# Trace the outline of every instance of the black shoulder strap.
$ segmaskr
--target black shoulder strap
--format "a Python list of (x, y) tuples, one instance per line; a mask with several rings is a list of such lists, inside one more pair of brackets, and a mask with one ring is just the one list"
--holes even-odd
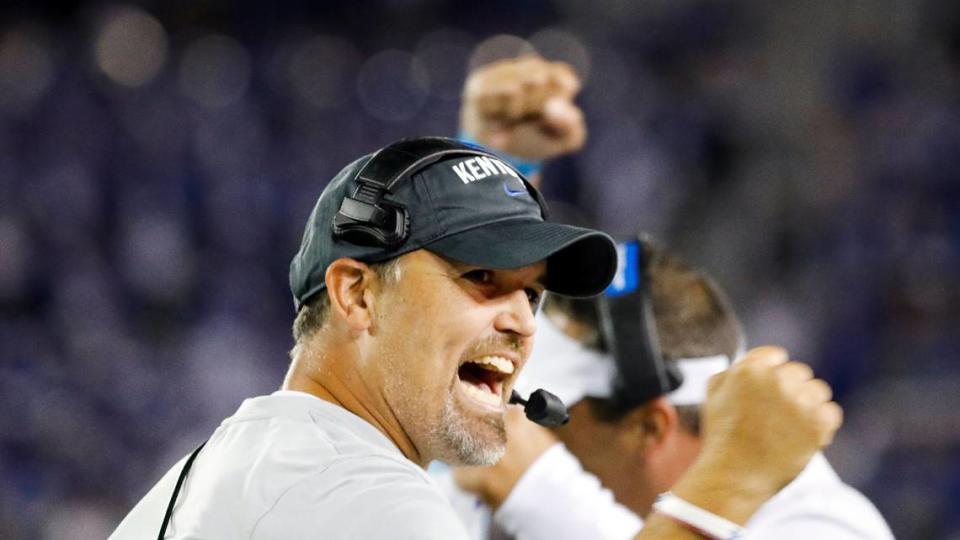
[(205, 445), (207, 441), (203, 441), (189, 456), (180, 473), (166, 510), (158, 536), (158, 540), (163, 540), (178, 496), (184, 481), (195, 459), (201, 450)]

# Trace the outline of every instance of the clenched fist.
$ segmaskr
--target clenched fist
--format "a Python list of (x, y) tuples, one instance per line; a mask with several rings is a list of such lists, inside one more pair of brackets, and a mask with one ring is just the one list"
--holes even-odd
[[(842, 421), (842, 410), (832, 399), (831, 389), (824, 381), (814, 378), (811, 368), (802, 363), (789, 361), (785, 350), (775, 347), (760, 347), (750, 351), (744, 359), (712, 378), (709, 385), (707, 402), (703, 406), (703, 444), (700, 456), (673, 488), (673, 492), (685, 500), (741, 524), (747, 520), (757, 508), (797, 476), (816, 452), (831, 442)], [(660, 519), (653, 530), (637, 538), (651, 537), (660, 526)]]
[(580, 82), (571, 65), (561, 62), (551, 62), (536, 56), (503, 60), (487, 65), (471, 73), (465, 84), (461, 114), (461, 132), (483, 145), (522, 159), (540, 161), (581, 149), (586, 137), (586, 130), (582, 112), (573, 100), (580, 89)]
[(734, 472), (749, 477), (755, 474), (763, 474), (779, 488), (791, 481), (805, 466), (814, 453), (829, 444), (842, 422), (842, 409), (831, 400), (832, 391), (825, 381), (814, 378), (811, 368), (805, 364), (788, 360), (786, 350), (774, 347), (760, 347), (750, 351), (745, 358), (711, 380), (703, 412), (704, 432), (704, 453), (712, 450), (732, 454), (743, 470)]

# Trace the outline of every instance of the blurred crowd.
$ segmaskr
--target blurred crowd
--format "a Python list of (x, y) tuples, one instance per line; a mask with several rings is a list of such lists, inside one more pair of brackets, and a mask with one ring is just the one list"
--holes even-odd
[(620, 237), (645, 229), (711, 272), (732, 293), (752, 344), (782, 343), (832, 384), (848, 420), (828, 455), (842, 476), (878, 504), (898, 538), (959, 538), (960, 436), (960, 68), (960, 8), (946, 0), (769, 3), (760, 1), (578, 2), (571, 0), (475, 3), (381, 0), (264, 7), (256, 3), (82, 4), (69, 9), (35, 4), (0, 9), (0, 409), (0, 539), (102, 539), (161, 473), (209, 434), (246, 397), (275, 390), (281, 382), (294, 312), (286, 280), (307, 214), (327, 180), (350, 159), (406, 135), (456, 135), (461, 87), (469, 69), (495, 59), (534, 52), (571, 63), (581, 76), (589, 139), (583, 152), (547, 165), (544, 190), (559, 214), (598, 226)]

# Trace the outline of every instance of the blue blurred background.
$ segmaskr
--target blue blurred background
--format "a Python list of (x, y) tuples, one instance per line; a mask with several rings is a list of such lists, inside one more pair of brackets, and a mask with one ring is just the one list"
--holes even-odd
[(200, 441), (246, 397), (277, 389), (286, 366), (293, 309), (285, 278), (307, 214), (326, 181), (347, 161), (404, 135), (456, 133), (461, 86), (469, 67), (531, 50), (573, 63), (585, 82), (580, 101), (591, 133), (585, 151), (547, 166), (545, 191), (559, 209), (622, 236), (644, 228), (717, 276), (739, 307), (752, 344), (783, 343), (830, 381), (848, 421), (828, 455), (844, 478), (875, 500), (899, 539), (960, 539), (960, 184), (960, 8), (950, 0), (832, 2), (560, 0), (469, 2), (367, 1), (263, 3), (221, 1), (136, 3), (7, 3), (0, 10), (0, 433), (0, 539), (102, 539), (166, 468)]

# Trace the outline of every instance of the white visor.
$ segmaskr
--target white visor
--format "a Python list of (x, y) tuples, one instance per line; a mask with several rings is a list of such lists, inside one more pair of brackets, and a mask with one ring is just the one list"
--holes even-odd
[[(538, 327), (532, 354), (518, 377), (515, 387), (524, 397), (541, 387), (559, 397), (568, 407), (587, 397), (606, 399), (613, 396), (613, 381), (617, 375), (616, 363), (612, 356), (591, 349), (567, 335), (547, 316), (541, 312), (537, 316)], [(675, 405), (696, 405), (705, 402), (709, 378), (725, 370), (730, 365), (730, 359), (725, 355), (676, 360), (676, 364), (683, 377), (682, 385), (666, 397)]]
[(556, 395), (568, 406), (572, 405), (585, 397), (607, 398), (612, 395), (612, 382), (617, 373), (613, 357), (588, 348), (576, 340), (568, 336), (553, 322), (541, 312), (537, 316), (537, 330), (532, 353), (526, 365), (518, 377), (515, 388), (525, 397), (535, 390), (542, 388)]
[(698, 405), (706, 401), (708, 382), (712, 376), (725, 370), (731, 364), (729, 359), (725, 354), (716, 356), (678, 359), (676, 364), (683, 377), (683, 381), (680, 387), (668, 394), (668, 400), (675, 405)]

